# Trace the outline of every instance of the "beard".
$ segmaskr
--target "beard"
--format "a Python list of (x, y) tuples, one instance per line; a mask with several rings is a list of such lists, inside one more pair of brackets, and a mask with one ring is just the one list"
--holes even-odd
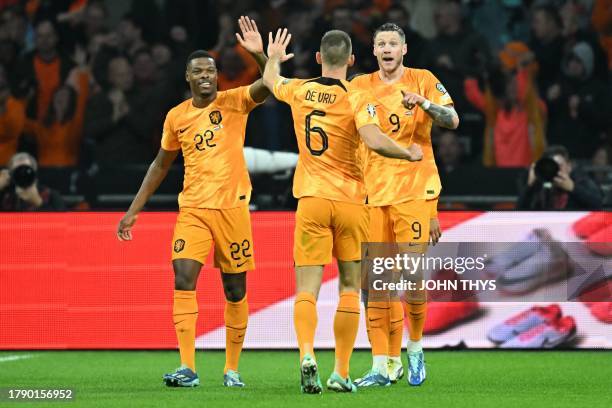
[(385, 64), (386, 61), (383, 61), (381, 58), (378, 62), (379, 68), (383, 71), (389, 73), (395, 72), (397, 70), (402, 66), (402, 59), (400, 59), (396, 61), (392, 61), (390, 66), (389, 63)]

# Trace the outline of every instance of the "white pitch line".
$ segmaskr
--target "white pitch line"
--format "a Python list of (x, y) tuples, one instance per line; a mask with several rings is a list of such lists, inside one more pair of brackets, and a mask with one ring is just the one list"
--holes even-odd
[(27, 355), (11, 355), (3, 357), (0, 357), (0, 363), (8, 362), (13, 361), (24, 359), (32, 358), (34, 356), (30, 354), (25, 354)]

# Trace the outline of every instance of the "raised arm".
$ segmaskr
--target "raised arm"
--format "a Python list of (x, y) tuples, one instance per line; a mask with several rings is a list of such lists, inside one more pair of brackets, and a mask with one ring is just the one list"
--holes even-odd
[(367, 147), (379, 154), (385, 157), (400, 159), (411, 161), (419, 161), (423, 158), (423, 153), (419, 144), (412, 144), (409, 148), (405, 148), (396, 143), (395, 141), (382, 132), (378, 126), (373, 124), (369, 124), (359, 128), (358, 131), (362, 140)]
[(263, 84), (271, 91), (273, 91), (274, 85), (280, 77), (280, 64), (288, 60), (294, 56), (294, 54), (286, 54), (286, 49), (291, 39), (291, 35), (286, 28), (282, 29), (279, 28), (274, 38), (270, 32), (269, 34), (268, 53), (268, 60), (265, 66), (263, 77)]
[(443, 106), (433, 103), (424, 97), (414, 93), (402, 91), (403, 98), (402, 102), (405, 108), (410, 110), (414, 108), (415, 105), (419, 105), (432, 119), (437, 126), (450, 129), (456, 129), (459, 124), (459, 118), (457, 113), (452, 105), (445, 105)]
[(171, 165), (177, 156), (179, 151), (169, 151), (160, 148), (159, 152), (147, 171), (139, 190), (126, 213), (119, 223), (117, 232), (117, 236), (120, 241), (131, 240), (132, 238), (131, 229), (136, 221), (138, 214), (142, 209), (148, 200), (154, 193), (166, 176)]
[[(267, 59), (263, 50), (263, 42), (255, 21), (247, 16), (241, 16), (238, 21), (241, 33), (235, 33), (238, 42), (243, 48), (249, 52), (258, 65), (260, 73), (263, 74)], [(261, 80), (257, 80), (250, 86), (249, 90), (251, 98), (256, 102), (259, 103), (264, 101), (270, 93), (268, 89), (263, 84)]]

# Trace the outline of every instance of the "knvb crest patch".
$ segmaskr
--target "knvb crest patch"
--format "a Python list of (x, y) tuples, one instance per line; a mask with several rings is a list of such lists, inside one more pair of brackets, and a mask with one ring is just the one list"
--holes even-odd
[(219, 125), (220, 124), (222, 120), (222, 116), (220, 111), (216, 110), (209, 114), (209, 116), (211, 124), (215, 125)]
[(366, 108), (367, 112), (372, 118), (376, 117), (376, 109), (375, 105), (369, 104), (368, 104)]
[(436, 89), (443, 94), (443, 95), (447, 93), (447, 91), (444, 86), (440, 83), (437, 83), (436, 85)]
[(174, 252), (178, 253), (182, 251), (183, 250), (185, 245), (185, 241), (182, 239), (177, 239), (174, 244)]

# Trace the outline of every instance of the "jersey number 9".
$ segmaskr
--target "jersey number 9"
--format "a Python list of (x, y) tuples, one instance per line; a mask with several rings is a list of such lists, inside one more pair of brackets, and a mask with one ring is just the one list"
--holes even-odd
[(397, 132), (400, 128), (400, 120), (398, 115), (396, 114), (391, 114), (389, 117), (389, 122), (394, 126), (395, 126), (392, 130), (393, 133)]

